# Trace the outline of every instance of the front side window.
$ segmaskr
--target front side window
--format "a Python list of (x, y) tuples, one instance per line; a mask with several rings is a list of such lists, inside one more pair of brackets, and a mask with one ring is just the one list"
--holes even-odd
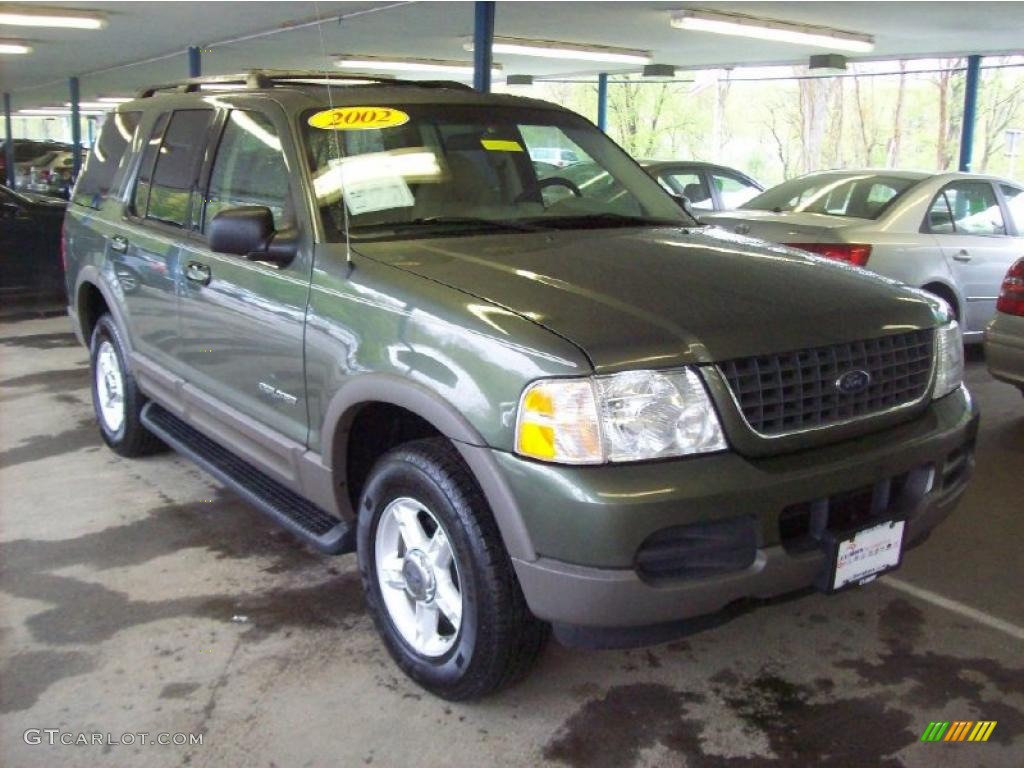
[(152, 178), (146, 217), (177, 226), (183, 227), (188, 219), (190, 199), (209, 127), (213, 114), (213, 110), (182, 110), (173, 113), (158, 152)]
[[(949, 233), (968, 235), (1006, 235), (1006, 229), (1001, 210), (992, 187), (987, 181), (950, 183), (937, 197), (929, 213), (929, 225), (932, 232), (940, 234)], [(945, 200), (945, 208), (948, 212), (951, 228), (941, 226), (937, 229), (932, 226), (933, 213), (938, 205), (941, 209), (940, 198)]]
[[(73, 200), (76, 204), (97, 207), (110, 192), (114, 178), (125, 152), (131, 144), (142, 115), (141, 111), (115, 112), (108, 115), (102, 127), (97, 141), (87, 157), (81, 178), (76, 186)], [(74, 159), (68, 155), (58, 161), (64, 167), (70, 167)]]
[(760, 194), (741, 205), (741, 209), (781, 212), (803, 212), (869, 219), (876, 219), (910, 188), (918, 183), (917, 179), (874, 174), (825, 173), (806, 176), (783, 183)]
[[(554, 110), (511, 107), (419, 104), (393, 106), (326, 109), (303, 116), (316, 196), (328, 229), (358, 237), (389, 238), (419, 235), (443, 236), (464, 231), (631, 226), (657, 224), (690, 225), (694, 223), (656, 183), (603, 134), (581, 118)], [(345, 121), (346, 110), (356, 110), (356, 115), (390, 114), (388, 126), (353, 129)], [(557, 150), (555, 162), (549, 161), (551, 149)], [(571, 159), (572, 164), (554, 167)]]
[(218, 149), (210, 180), (204, 217), (203, 231), (221, 210), (243, 206), (261, 206), (271, 209), (276, 229), (282, 229), (292, 223), (288, 183), (289, 175), (280, 140), (275, 127), (269, 118), (257, 112), (233, 110), (229, 115)]

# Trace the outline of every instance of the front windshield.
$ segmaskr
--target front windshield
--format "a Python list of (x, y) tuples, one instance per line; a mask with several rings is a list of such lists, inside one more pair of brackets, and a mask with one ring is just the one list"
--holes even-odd
[(825, 173), (802, 177), (780, 184), (751, 199), (739, 208), (744, 209), (780, 212), (815, 213), (869, 219), (876, 219), (905, 192), (917, 183), (917, 179), (878, 174)]
[[(384, 107), (325, 108), (305, 114), (304, 121), (315, 192), (327, 229), (339, 238), (347, 228), (355, 238), (380, 238), (456, 234), (462, 231), (510, 230), (514, 231), (652, 225), (691, 226), (696, 224), (678, 204), (606, 136), (578, 116), (555, 110), (513, 107), (409, 104)], [(344, 121), (377, 123), (380, 127), (355, 127)]]

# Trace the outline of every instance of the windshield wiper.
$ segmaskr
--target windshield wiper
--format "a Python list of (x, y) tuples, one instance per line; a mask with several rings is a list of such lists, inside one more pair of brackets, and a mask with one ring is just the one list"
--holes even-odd
[(542, 222), (546, 227), (562, 229), (575, 229), (617, 227), (678, 227), (683, 228), (700, 225), (695, 222), (693, 224), (683, 221), (664, 218), (655, 218), (614, 213), (610, 212), (597, 213), (568, 216), (537, 217), (522, 220), (531, 224)]
[(495, 229), (505, 231), (514, 231), (534, 233), (543, 231), (547, 228), (533, 224), (522, 224), (516, 221), (492, 219), (481, 217), (457, 216), (430, 216), (405, 221), (385, 222), (354, 227), (355, 233), (378, 233), (382, 231), (398, 231), (408, 229), (427, 229), (431, 227), (468, 227), (480, 229)]

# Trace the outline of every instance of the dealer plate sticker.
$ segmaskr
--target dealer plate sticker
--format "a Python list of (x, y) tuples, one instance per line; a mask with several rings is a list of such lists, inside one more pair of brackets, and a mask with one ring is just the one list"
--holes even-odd
[(837, 590), (851, 583), (862, 584), (872, 580), (878, 575), (896, 567), (900, 561), (905, 521), (890, 521), (858, 532), (852, 537), (839, 542), (832, 588)]

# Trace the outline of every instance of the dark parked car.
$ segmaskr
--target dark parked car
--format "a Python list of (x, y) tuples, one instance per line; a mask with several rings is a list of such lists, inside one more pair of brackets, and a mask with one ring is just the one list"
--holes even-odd
[(764, 186), (751, 177), (737, 170), (725, 166), (695, 161), (665, 161), (643, 160), (639, 163), (673, 195), (686, 198), (691, 209), (696, 213), (735, 209), (764, 190)]
[[(14, 139), (14, 160), (16, 168), (26, 169), (37, 159), (53, 153), (70, 151), (70, 145), (60, 142), (42, 141), (22, 139)], [(1, 140), (0, 145), (0, 182), (6, 183), (6, 140)]]
[(61, 242), (61, 227), (67, 202), (54, 198), (18, 193), (0, 185), (0, 302), (26, 301), (62, 303), (65, 299), (64, 277), (60, 254)]
[[(941, 300), (865, 272), (698, 224), (607, 135), (576, 113), (542, 101), (477, 92), (456, 83), (386, 81), (327, 89), (313, 76), (252, 72), (212, 98), (194, 81), (146, 91), (107, 121), (69, 205), (65, 229), (72, 323), (91, 353), (94, 409), (103, 440), (118, 454), (135, 457), (169, 443), (310, 544), (328, 553), (356, 552), (369, 611), (397, 665), (423, 686), (452, 700), (482, 696), (526, 673), (552, 627), (564, 643), (650, 642), (664, 637), (665, 624), (716, 611), (744, 597), (765, 597), (816, 585), (826, 593), (867, 583), (891, 568), (953, 510), (968, 484), (978, 416), (964, 385), (960, 329)], [(534, 169), (531, 147), (572, 147), (581, 162), (541, 178)]]

